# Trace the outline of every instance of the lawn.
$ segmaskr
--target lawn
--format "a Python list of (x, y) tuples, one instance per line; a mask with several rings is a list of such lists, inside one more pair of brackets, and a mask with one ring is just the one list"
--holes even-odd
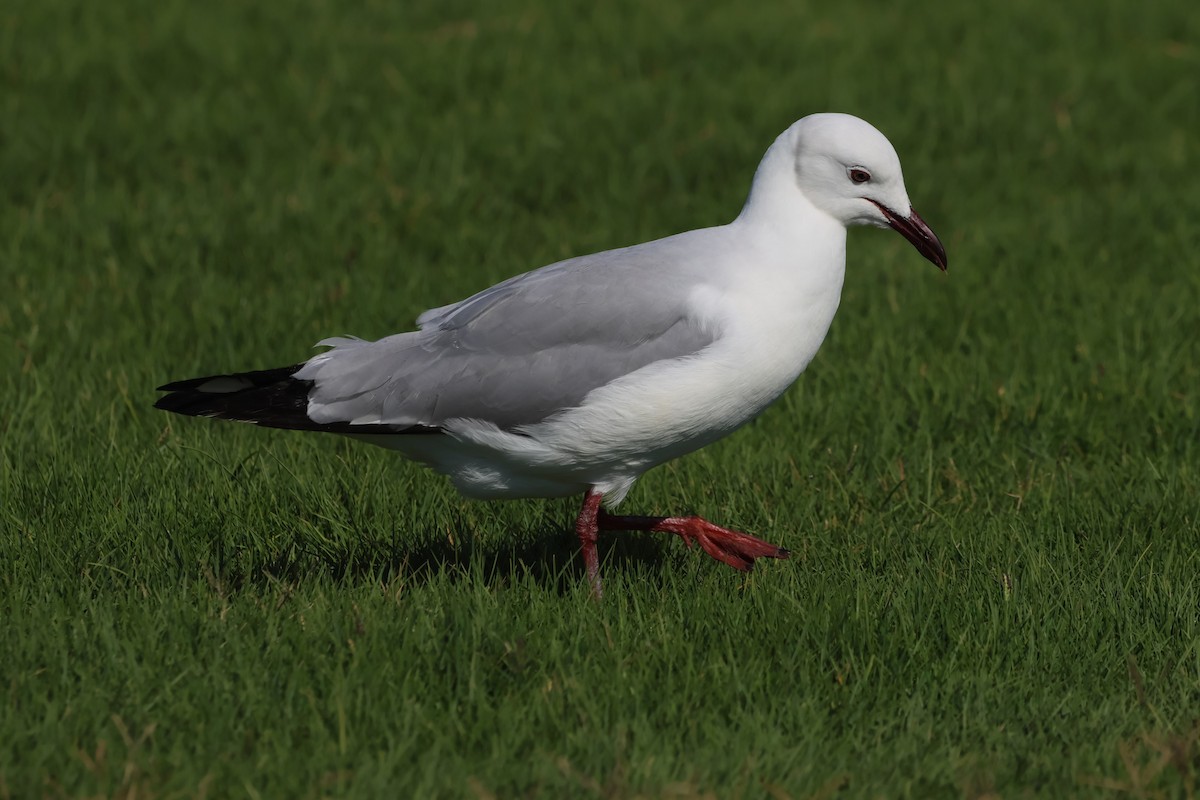
[[(706, 8), (680, 0), (611, 3), (14, 1), (0, 11), (0, 799), (47, 797), (1193, 797), (1200, 787), (1200, 27), (1186, 3), (1013, 2), (1002, 5), (767, 2)], [(794, 557), (743, 576), (664, 536), (613, 533), (600, 543), (606, 598), (591, 601), (571, 528), (577, 500), (476, 503), (459, 498), (445, 480), (385, 452), (346, 440), (169, 416), (152, 409), (158, 383), (210, 372), (290, 365), (326, 335), (382, 336), (409, 327), (417, 314), (549, 261), (731, 220), (764, 149), (794, 119), (817, 110), (846, 110), (874, 122), (898, 147), (913, 203), (947, 245), (951, 271), (943, 276), (893, 232), (852, 230), (842, 307), (819, 357), (780, 402), (739, 434), (646, 475), (621, 508), (631, 513), (692, 511), (790, 547)]]

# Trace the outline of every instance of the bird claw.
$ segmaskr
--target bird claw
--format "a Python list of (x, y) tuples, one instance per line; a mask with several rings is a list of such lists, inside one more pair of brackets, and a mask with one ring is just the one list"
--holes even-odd
[(785, 559), (791, 555), (788, 550), (771, 544), (748, 534), (723, 528), (698, 517), (664, 519), (657, 529), (679, 535), (690, 548), (695, 541), (709, 556), (738, 570), (746, 572), (751, 570), (756, 559), (763, 557)]
[[(791, 554), (785, 549), (771, 544), (748, 534), (723, 528), (696, 516), (678, 517), (616, 516), (603, 511), (599, 506), (599, 495), (588, 495), (589, 505), (585, 505), (585, 512), (581, 519), (591, 519), (595, 521), (585, 529), (590, 532), (597, 528), (607, 530), (636, 530), (669, 533), (679, 536), (690, 549), (697, 542), (703, 551), (712, 558), (743, 572), (749, 572), (757, 558), (770, 558), (787, 559)], [(584, 527), (579, 527), (590, 576), (598, 588), (598, 567), (594, 555), (594, 538), (591, 542), (584, 540)]]

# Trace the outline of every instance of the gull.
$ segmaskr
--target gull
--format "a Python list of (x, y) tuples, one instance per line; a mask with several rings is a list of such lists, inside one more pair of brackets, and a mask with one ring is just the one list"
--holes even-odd
[(166, 383), (155, 407), (180, 414), (241, 421), (268, 427), (337, 433), (395, 450), (449, 477), (461, 494), (474, 499), (585, 496), (575, 526), (593, 596), (602, 595), (596, 542), (600, 529), (673, 533), (729, 566), (748, 572), (757, 558), (788, 558), (788, 550), (695, 516), (620, 516), (610, 513), (645, 471), (718, 440), (757, 417), (793, 383), (814, 358), (838, 308), (844, 276), (848, 226), (892, 227), (944, 272), (948, 261), (943, 245), (910, 204), (896, 150), (878, 129), (855, 116), (820, 112), (795, 121), (766, 149), (741, 212), (732, 222), (555, 263), (503, 281), (461, 301), (425, 311), (416, 320), (419, 329), (369, 341), (353, 337), (326, 338), (317, 345), (329, 348), (297, 365)]

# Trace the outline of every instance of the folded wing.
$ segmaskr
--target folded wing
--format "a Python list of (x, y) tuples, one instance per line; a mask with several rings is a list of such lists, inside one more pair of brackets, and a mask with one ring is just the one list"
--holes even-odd
[(693, 355), (712, 343), (716, 333), (690, 313), (677, 261), (669, 269), (662, 266), (663, 242), (569, 260), (503, 282), (459, 303), (425, 312), (418, 320), (421, 330), (370, 342), (349, 338), (324, 340), (332, 349), (313, 358), (294, 373), (295, 380), (310, 381), (307, 412), (312, 421), (321, 425), (437, 428), (450, 419), (480, 419), (510, 430), (538, 422), (559, 411), (579, 405), (592, 390), (654, 362)]

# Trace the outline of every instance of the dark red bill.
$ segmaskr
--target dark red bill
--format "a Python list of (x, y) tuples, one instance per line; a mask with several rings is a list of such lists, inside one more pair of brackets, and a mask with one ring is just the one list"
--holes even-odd
[(901, 217), (882, 204), (874, 203), (881, 211), (892, 228), (900, 233), (913, 244), (920, 253), (943, 271), (947, 269), (947, 257), (944, 247), (936, 235), (915, 211), (911, 211), (908, 217)]

